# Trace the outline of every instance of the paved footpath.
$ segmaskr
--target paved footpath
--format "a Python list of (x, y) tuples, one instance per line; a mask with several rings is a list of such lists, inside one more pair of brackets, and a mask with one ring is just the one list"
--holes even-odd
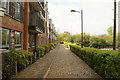
[(82, 60), (69, 50), (70, 49), (65, 48), (65, 46), (61, 44), (60, 44), (58, 45), (57, 45), (55, 49), (52, 50), (42, 58), (38, 60), (38, 61), (33, 64), (29, 66), (21, 72), (17, 74), (16, 78), (102, 78), (97, 74)]

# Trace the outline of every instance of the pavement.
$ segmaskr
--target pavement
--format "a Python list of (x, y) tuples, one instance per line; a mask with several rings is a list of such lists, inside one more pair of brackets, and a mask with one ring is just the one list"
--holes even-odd
[(61, 44), (59, 44), (55, 47), (56, 48), (52, 50), (43, 57), (41, 58), (33, 64), (29, 66), (25, 69), (19, 73), (17, 74), (15, 78), (102, 78), (93, 70), (81, 59), (69, 50), (70, 49), (65, 48), (65, 46)]

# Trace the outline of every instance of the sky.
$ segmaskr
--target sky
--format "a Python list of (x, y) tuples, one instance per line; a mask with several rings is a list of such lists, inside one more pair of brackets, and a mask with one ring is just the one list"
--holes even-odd
[(67, 31), (73, 34), (80, 34), (81, 32), (81, 14), (76, 12), (69, 12), (74, 9), (75, 10), (81, 11), (82, 8), (83, 12), (83, 22), (84, 32), (91, 35), (98, 35), (107, 34), (107, 31), (108, 27), (113, 26), (113, 12), (114, 0), (47, 0), (49, 4), (48, 5), (49, 13), (49, 17), (52, 18), (53, 23), (56, 29), (59, 33), (61, 33), (65, 31)]

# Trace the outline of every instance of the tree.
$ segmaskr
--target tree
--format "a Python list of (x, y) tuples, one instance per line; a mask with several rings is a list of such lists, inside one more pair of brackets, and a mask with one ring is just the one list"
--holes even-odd
[(69, 41), (70, 40), (70, 36), (71, 36), (69, 32), (63, 32), (65, 33), (58, 34), (57, 37), (57, 41)]
[(99, 45), (98, 41), (98, 38), (96, 36), (92, 36), (90, 39), (90, 47), (98, 48), (99, 47), (98, 43)]
[(113, 29), (114, 28), (110, 27), (107, 29), (108, 35), (112, 36), (113, 34)]
[(83, 38), (83, 45), (86, 47), (90, 46), (90, 35), (85, 33), (82, 35), (84, 35)]

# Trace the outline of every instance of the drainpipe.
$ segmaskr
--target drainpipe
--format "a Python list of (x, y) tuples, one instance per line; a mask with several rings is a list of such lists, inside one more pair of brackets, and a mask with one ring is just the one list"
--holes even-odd
[(29, 4), (28, 0), (25, 0), (24, 5), (24, 26), (23, 39), (23, 50), (24, 50), (28, 51), (28, 10)]

